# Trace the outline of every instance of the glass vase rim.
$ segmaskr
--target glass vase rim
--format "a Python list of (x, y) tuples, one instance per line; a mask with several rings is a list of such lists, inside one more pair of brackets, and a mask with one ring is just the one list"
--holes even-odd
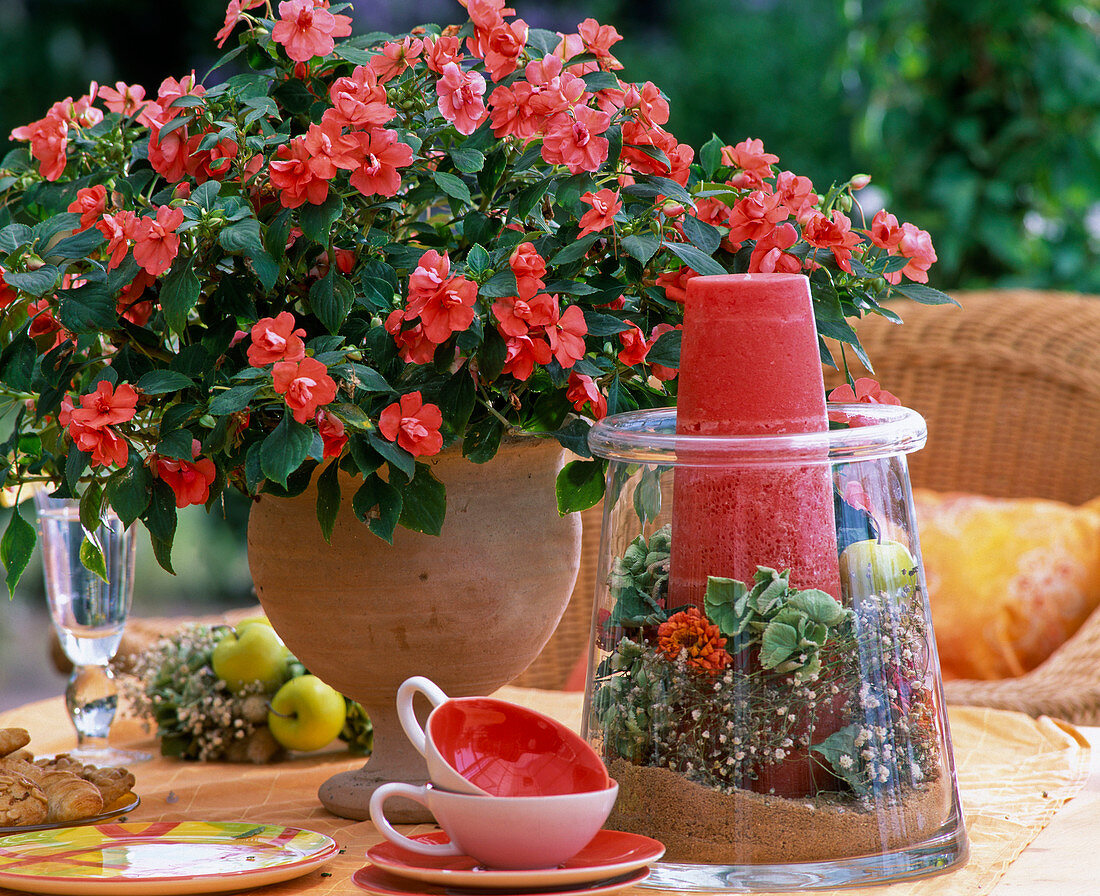
[(848, 427), (820, 431), (735, 435), (701, 435), (676, 432), (676, 408), (631, 411), (608, 416), (592, 425), (588, 437), (589, 448), (597, 457), (618, 462), (674, 465), (678, 463), (703, 464), (722, 462), (753, 463), (825, 463), (873, 459), (913, 452), (924, 447), (927, 437), (926, 421), (917, 411), (903, 406), (865, 403), (830, 403), (826, 406), (831, 415), (843, 415), (850, 422)]

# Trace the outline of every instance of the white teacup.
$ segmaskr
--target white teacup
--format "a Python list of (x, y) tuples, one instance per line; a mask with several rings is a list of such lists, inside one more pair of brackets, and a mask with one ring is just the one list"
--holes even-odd
[[(611, 782), (600, 756), (581, 736), (561, 722), (527, 707), (490, 697), (449, 698), (436, 684), (424, 677), (418, 676), (407, 679), (399, 688), (396, 701), (399, 719), (410, 741), (425, 758), (432, 784), (447, 791), (503, 797), (539, 797), (605, 790)], [(414, 713), (413, 699), (420, 692), (434, 705), (422, 729)]]
[[(469, 855), (488, 867), (503, 869), (529, 869), (552, 868), (568, 860), (591, 842), (609, 815), (617, 796), (618, 784), (613, 781), (603, 790), (545, 796), (496, 797), (452, 792), (438, 789), (430, 784), (421, 786), (402, 783), (386, 783), (374, 791), (369, 804), (371, 820), (387, 840), (409, 851), (430, 856)], [(450, 843), (434, 844), (414, 840), (399, 833), (384, 816), (384, 803), (391, 796), (405, 797), (427, 807), (450, 839)]]

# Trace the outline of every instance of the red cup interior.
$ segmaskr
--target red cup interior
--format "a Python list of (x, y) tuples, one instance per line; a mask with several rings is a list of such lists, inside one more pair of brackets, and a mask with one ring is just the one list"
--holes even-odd
[(428, 720), (427, 734), (444, 760), (461, 775), (492, 796), (542, 796), (603, 790), (610, 786), (609, 774), (599, 757), (580, 736), (565, 726), (532, 710), (490, 698), (470, 697), (449, 700), (436, 708)]

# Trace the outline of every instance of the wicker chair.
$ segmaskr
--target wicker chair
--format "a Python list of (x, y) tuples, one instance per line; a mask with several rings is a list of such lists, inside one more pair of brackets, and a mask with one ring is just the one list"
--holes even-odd
[[(1077, 295), (1023, 291), (958, 294), (962, 308), (926, 307), (910, 303), (894, 306), (905, 322), (897, 327), (879, 316), (863, 319), (857, 329), (881, 383), (927, 419), (929, 434), (927, 448), (909, 457), (913, 485), (943, 491), (959, 491), (998, 497), (1039, 497), (1077, 505), (1100, 495), (1100, 300)], [(1064, 718), (1079, 724), (1100, 724), (1100, 613), (1095, 611), (1075, 635), (1036, 669), (1020, 677), (996, 681), (954, 681), (944, 684), (948, 702), (990, 706)]]

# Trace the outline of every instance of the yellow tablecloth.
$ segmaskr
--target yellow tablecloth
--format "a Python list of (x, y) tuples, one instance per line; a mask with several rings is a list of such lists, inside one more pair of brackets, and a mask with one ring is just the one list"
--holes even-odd
[[(1065, 802), (1078, 793), (1087, 775), (1088, 745), (1073, 728), (1048, 720), (988, 709), (951, 707), (949, 712), (964, 812), (971, 839), (971, 859), (963, 869), (946, 875), (850, 893), (880, 893), (887, 896), (965, 896), (989, 892), (1008, 867)], [(248, 891), (278, 896), (297, 894), (316, 896), (364, 893), (350, 878), (365, 863), (364, 852), (381, 839), (370, 822), (354, 822), (332, 816), (317, 802), (316, 788), (331, 775), (363, 764), (345, 753), (302, 758), (266, 766), (182, 762), (159, 758), (133, 766), (142, 805), (128, 816), (133, 821), (188, 820), (226, 821), (237, 820), (304, 827), (331, 835), (344, 851), (326, 867), (293, 881)], [(72, 746), (74, 738), (60, 697), (0, 714), (0, 726), (25, 726), (32, 735), (31, 747), (38, 753), (54, 753)], [(580, 695), (507, 688), (500, 695), (530, 705), (575, 725), (580, 724)], [(156, 752), (156, 742), (132, 718), (117, 721), (114, 743)], [(642, 896), (662, 891), (635, 889), (626, 896)], [(9, 896), (14, 892), (0, 887), (0, 896)]]

